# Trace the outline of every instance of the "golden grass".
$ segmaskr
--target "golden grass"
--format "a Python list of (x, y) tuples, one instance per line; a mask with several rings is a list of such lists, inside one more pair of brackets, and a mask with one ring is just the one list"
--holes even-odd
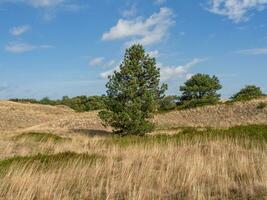
[[(38, 105), (24, 104), (0, 101), (0, 199), (20, 200), (24, 199), (31, 200), (39, 199), (43, 200), (58, 199), (68, 200), (75, 199), (131, 199), (135, 200), (158, 199), (215, 200), (233, 199), (262, 200), (267, 199), (267, 160), (266, 127), (254, 126), (232, 130), (236, 134), (240, 129), (241, 133), (252, 135), (260, 133), (257, 139), (233, 137), (211, 137), (201, 133), (195, 138), (176, 138), (175, 134), (183, 132), (180, 127), (204, 127), (208, 126), (224, 128), (235, 125), (267, 123), (267, 108), (257, 109), (260, 102), (266, 102), (267, 98), (241, 103), (235, 103), (231, 105), (219, 105), (180, 111), (175, 111), (156, 116), (155, 121), (158, 126), (156, 134), (166, 134), (163, 138), (150, 136), (142, 138), (112, 138), (107, 134), (110, 130), (102, 126), (96, 112), (76, 113), (67, 108)], [(225, 134), (223, 129), (215, 134)], [(208, 132), (209, 128), (197, 129)], [(196, 130), (191, 135), (198, 134)]]
[[(136, 200), (151, 199), (186, 199), (190, 200), (249, 199), (267, 199), (267, 145), (258, 145), (258, 142), (245, 139), (240, 140), (231, 138), (214, 138), (199, 140), (183, 139), (178, 143), (170, 137), (165, 143), (155, 139), (149, 142), (131, 143), (123, 143), (125, 139), (114, 139), (110, 137), (90, 137), (79, 135), (59, 143), (48, 141), (39, 142), (28, 140), (14, 140), (2, 137), (0, 141), (7, 147), (1, 155), (0, 170), (0, 199), (28, 200), (35, 199), (67, 199), (132, 199)], [(104, 159), (97, 159), (92, 163), (89, 158), (93, 155)], [(11, 161), (3, 158), (12, 157), (13, 154), (17, 156)], [(64, 158), (61, 153), (72, 151)], [(54, 160), (58, 160), (53, 166)], [(38, 153), (43, 155), (36, 155)]]
[(156, 115), (154, 121), (158, 126), (163, 128), (167, 126), (178, 127), (203, 127), (226, 128), (231, 127), (239, 125), (262, 124), (267, 124), (267, 107), (263, 107), (262, 109), (259, 109), (259, 105), (267, 103), (267, 97), (262, 97), (264, 98), (255, 99), (248, 101), (240, 102), (236, 102), (229, 104), (221, 104), (209, 106), (206, 106), (190, 109), (174, 111)]
[[(24, 132), (41, 132), (60, 133), (65, 135), (70, 133), (97, 134), (104, 134), (112, 130), (103, 126), (100, 119), (97, 115), (97, 111), (81, 113), (76, 112), (67, 107), (61, 106), (52, 106), (33, 104), (26, 104), (7, 101), (0, 101), (0, 134), (8, 134)], [(267, 124), (267, 106), (259, 110), (259, 105), (262, 104), (267, 103), (267, 97), (244, 102), (236, 102), (228, 105), (226, 104), (222, 104), (211, 106), (206, 106), (187, 110), (177, 111), (173, 111), (156, 115), (154, 121), (157, 126), (161, 128), (168, 127), (205, 127), (226, 128), (239, 125), (256, 124)]]

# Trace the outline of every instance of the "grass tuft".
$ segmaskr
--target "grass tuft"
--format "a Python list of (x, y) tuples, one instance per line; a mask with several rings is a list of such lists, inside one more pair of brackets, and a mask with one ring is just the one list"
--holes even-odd
[(0, 176), (5, 174), (11, 167), (24, 167), (26, 168), (35, 165), (37, 166), (38, 170), (47, 169), (53, 169), (66, 165), (75, 161), (78, 162), (85, 163), (89, 166), (97, 161), (103, 161), (105, 157), (101, 155), (95, 154), (85, 154), (87, 153), (80, 154), (73, 152), (62, 152), (64, 153), (50, 154), (52, 155), (46, 154), (39, 154), (32, 156), (17, 156), (3, 160), (0, 161)]

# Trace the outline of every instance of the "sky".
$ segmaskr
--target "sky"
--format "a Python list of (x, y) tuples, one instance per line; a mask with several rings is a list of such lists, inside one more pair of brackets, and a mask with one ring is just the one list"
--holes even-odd
[(161, 81), (168, 83), (169, 88), (167, 93), (179, 95), (179, 87), (195, 73), (204, 73), (217, 76), (220, 80), (223, 88), (220, 92), (226, 99), (246, 85), (254, 84), (261, 87), (263, 91), (267, 93), (267, 0), (107, 0), (0, 0), (0, 99), (19, 98), (41, 98), (47, 96), (53, 99), (60, 98), (65, 95), (71, 96), (84, 95), (98, 95), (105, 94), (107, 78), (119, 65), (122, 60), (125, 50), (132, 44), (138, 43), (143, 45), (147, 52), (157, 60), (157, 65), (161, 70)]

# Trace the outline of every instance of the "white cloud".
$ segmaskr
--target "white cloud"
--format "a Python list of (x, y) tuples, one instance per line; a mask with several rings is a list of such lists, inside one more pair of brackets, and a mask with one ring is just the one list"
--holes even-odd
[(110, 70), (105, 71), (101, 73), (100, 72), (100, 77), (104, 79), (106, 79), (116, 71), (120, 70), (119, 69), (119, 64), (118, 66)]
[(91, 66), (95, 66), (103, 64), (104, 58), (105, 57), (96, 57), (98, 58), (94, 58), (89, 61), (89, 63)]
[(136, 5), (137, 4), (133, 4), (129, 9), (122, 11), (122, 13), (121, 13), (123, 17), (128, 18), (128, 17), (132, 17), (136, 16), (138, 11)]
[(213, 13), (216, 14), (228, 17), (228, 18), (236, 23), (249, 20), (249, 12), (253, 10), (259, 11), (264, 10), (266, 5), (267, 5), (267, 0), (209, 0), (209, 3), (208, 10)]
[(267, 54), (267, 48), (257, 48), (253, 49), (247, 49), (238, 51), (237, 53), (245, 55), (263, 55)]
[(22, 25), (24, 26), (20, 26), (14, 27), (10, 29), (10, 33), (15, 36), (17, 36), (21, 35), (26, 32), (30, 29), (30, 26), (26, 25)]
[(50, 20), (54, 18), (55, 17), (58, 10), (64, 11), (75, 12), (79, 11), (87, 7), (87, 5), (85, 4), (81, 4), (71, 3), (76, 1), (72, 0), (0, 0), (0, 4), (3, 3), (9, 3), (24, 4), (33, 7), (37, 9), (42, 9), (42, 15), (44, 20)]
[(25, 3), (31, 6), (38, 8), (48, 8), (55, 7), (59, 5), (64, 3), (66, 1), (64, 0), (4, 0), (0, 1), (1, 4), (1, 2), (5, 3)]
[(189, 73), (187, 74), (186, 75), (186, 80), (187, 80), (191, 79), (194, 74), (190, 73)]
[(148, 52), (148, 53), (151, 57), (155, 57), (155, 58), (159, 56), (160, 54), (158, 50), (156, 50), (152, 51)]
[(6, 51), (12, 53), (22, 53), (31, 51), (36, 49), (45, 48), (51, 48), (55, 46), (47, 45), (34, 45), (26, 43), (10, 43), (6, 45), (5, 48)]
[(111, 60), (109, 61), (104, 65), (107, 67), (111, 67), (115, 65), (116, 63), (116, 61), (115, 60)]
[[(202, 59), (196, 58), (184, 65), (181, 65), (176, 67), (172, 67), (164, 66), (163, 64), (159, 63), (158, 65), (160, 69), (161, 75), (161, 80), (165, 81), (173, 79), (178, 77), (179, 78), (183, 77), (187, 79), (189, 79), (194, 74), (189, 73), (189, 70), (194, 66), (206, 60), (207, 59)], [(100, 77), (104, 79), (106, 79), (116, 71), (119, 71), (120, 69), (119, 65), (116, 66), (116, 67), (110, 70), (105, 71), (100, 74)]]
[(189, 70), (194, 66), (204, 61), (206, 59), (200, 59), (196, 58), (194, 59), (188, 63), (184, 65), (176, 66), (178, 67), (173, 67), (165, 66), (161, 64), (159, 64), (159, 66), (161, 70), (161, 79), (164, 81), (176, 78), (183, 77), (189, 78), (191, 75), (191, 73), (189, 73)]
[(162, 4), (166, 2), (168, 0), (155, 0), (153, 1), (157, 4)]
[(102, 40), (116, 40), (121, 39), (130, 38), (130, 41), (125, 44), (129, 45), (135, 43), (139, 43), (144, 45), (148, 45), (157, 43), (161, 41), (168, 33), (169, 27), (175, 23), (173, 19), (173, 13), (171, 9), (167, 8), (161, 8), (159, 13), (155, 13), (146, 19), (142, 19), (141, 17), (131, 20), (119, 19), (116, 25), (107, 32), (102, 35)]
[(63, 3), (66, 0), (24, 0), (26, 1), (30, 4), (34, 6), (35, 7), (55, 7)]

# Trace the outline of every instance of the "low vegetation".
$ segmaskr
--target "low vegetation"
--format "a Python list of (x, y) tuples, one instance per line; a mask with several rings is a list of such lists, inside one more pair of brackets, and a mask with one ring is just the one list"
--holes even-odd
[(47, 97), (44, 97), (44, 98), (40, 100), (32, 99), (10, 99), (10, 101), (18, 102), (23, 103), (31, 103), (47, 105), (53, 105), (51, 106), (60, 105), (64, 105), (69, 107), (76, 111), (80, 112), (84, 112), (88, 111), (97, 110), (103, 109), (104, 107), (105, 96), (79, 96), (71, 98), (67, 96), (65, 96), (61, 98), (63, 99), (57, 100), (52, 100)]
[(263, 96), (264, 95), (263, 92), (262, 92), (260, 87), (257, 87), (253, 85), (250, 85), (246, 86), (246, 87), (242, 89), (231, 97), (232, 100), (235, 101), (243, 101), (250, 100), (254, 98), (258, 98)]
[(71, 140), (71, 138), (61, 137), (61, 136), (49, 133), (29, 132), (31, 133), (24, 133), (14, 137), (13, 136), (14, 140), (25, 140), (37, 142), (45, 142), (49, 141), (54, 142), (61, 142), (69, 140)]
[(60, 168), (63, 166), (61, 165), (66, 165), (75, 161), (77, 163), (82, 162), (87, 165), (89, 166), (94, 162), (98, 160), (102, 160), (105, 158), (104, 157), (96, 154), (92, 154), (90, 155), (85, 153), (81, 154), (80, 154), (73, 152), (62, 152), (64, 153), (50, 154), (52, 155), (46, 154), (39, 154), (32, 156), (17, 156), (13, 157), (0, 161), (0, 177), (6, 175), (7, 172), (13, 167), (22, 167), (27, 168), (34, 165), (36, 168), (36, 170), (48, 170), (49, 168), (55, 170), (56, 168)]
[[(263, 200), (267, 198), (267, 125), (253, 125), (249, 126), (239, 126), (224, 130), (210, 129), (177, 128), (177, 134), (171, 136), (165, 135), (138, 137), (140, 136), (122, 136), (91, 137), (76, 135), (64, 143), (52, 143), (48, 141), (39, 142), (33, 141), (21, 141), (11, 140), (6, 144), (5, 155), (9, 155), (9, 158), (1, 158), (0, 163), (0, 198), (13, 200), (26, 199), (30, 200), (37, 199), (132, 199), (181, 199), (200, 200), (223, 199), (237, 199)], [(50, 148), (50, 154), (46, 153), (46, 148)], [(169, 130), (166, 126), (164, 130), (167, 134)]]

